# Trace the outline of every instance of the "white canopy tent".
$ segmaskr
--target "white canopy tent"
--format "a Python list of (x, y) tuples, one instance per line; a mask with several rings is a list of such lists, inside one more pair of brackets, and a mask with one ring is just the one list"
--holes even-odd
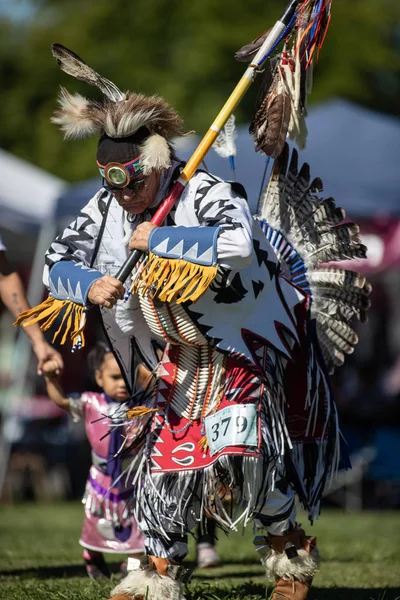
[(68, 187), (65, 182), (42, 169), (27, 162), (1, 149), (0, 150), (0, 231), (12, 258), (17, 262), (33, 262), (37, 259), (42, 259), (43, 253), (39, 256), (45, 242), (50, 234), (49, 227), (53, 230), (58, 197)]
[[(12, 260), (27, 261), (32, 264), (27, 296), (32, 305), (38, 304), (42, 298), (43, 290), (42, 275), (45, 251), (53, 239), (55, 230), (55, 215), (58, 198), (67, 186), (65, 182), (37, 167), (0, 149), (0, 232), (3, 236)], [(4, 399), (3, 412), (3, 424), (0, 440), (0, 454), (2, 458), (0, 465), (0, 494), (7, 467), (12, 437), (8, 436), (13, 421), (7, 417), (9, 407), (22, 397), (27, 381), (31, 352), (31, 348), (26, 336), (20, 335), (13, 349), (13, 357), (11, 363), (11, 385)]]
[(66, 186), (65, 182), (43, 170), (5, 151), (0, 148), (0, 170), (1, 174), (0, 183), (0, 227), (17, 232), (34, 227), (40, 228), (45, 221), (52, 219), (55, 213), (58, 198)]
[(35, 166), (5, 151), (0, 149), (0, 233), (4, 236), (4, 240), (12, 258), (17, 261), (27, 257), (32, 265), (30, 281), (28, 288), (28, 298), (32, 304), (40, 302), (43, 290), (41, 282), (41, 272), (44, 260), (44, 252), (52, 240), (55, 228), (55, 216), (58, 199), (67, 186), (66, 182)]
[(0, 149), (0, 230), (13, 259), (18, 261), (25, 257), (29, 257), (29, 262), (33, 262), (31, 281), (28, 292), (31, 302), (40, 301), (42, 292), (40, 271), (42, 267), (44, 251), (53, 236), (55, 224), (55, 215), (58, 198), (67, 186), (66, 182), (27, 162), (5, 151)]

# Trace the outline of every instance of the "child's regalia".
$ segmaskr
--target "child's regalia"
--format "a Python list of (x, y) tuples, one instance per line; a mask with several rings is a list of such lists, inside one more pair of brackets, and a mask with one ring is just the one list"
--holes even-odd
[[(104, 331), (132, 391), (133, 348), (157, 376), (157, 388), (136, 406), (134, 397), (128, 415), (144, 423), (134, 444), (142, 449), (126, 468), (125, 477), (136, 487), (130, 504), (145, 538), (148, 561), (137, 571), (132, 571), (113, 592), (131, 598), (183, 598), (180, 584), (188, 575), (180, 563), (187, 551), (187, 534), (199, 520), (211, 515), (226, 531), (253, 520), (266, 534), (254, 540), (270, 579), (275, 580), (274, 598), (305, 599), (319, 560), (315, 542), (296, 523), (295, 497), (299, 498), (312, 519), (319, 514), (321, 495), (340, 464), (340, 441), (336, 410), (327, 374), (353, 350), (358, 338), (348, 323), (353, 316), (364, 319), (370, 288), (362, 276), (329, 265), (342, 258), (366, 256), (355, 225), (344, 221), (344, 211), (320, 196), (322, 181), (310, 180), (308, 164), (299, 169), (297, 151), (290, 152), (285, 142), (286, 134), (299, 140), (304, 133), (306, 56), (287, 44), (282, 55), (271, 64), (251, 129), (258, 147), (277, 159), (255, 216), (251, 216), (241, 188), (204, 171), (195, 172), (163, 226), (153, 230), (149, 238), (149, 253), (127, 281), (133, 294), (110, 310), (101, 308)], [(123, 164), (121, 149), (126, 142), (134, 145), (125, 166), (143, 176), (155, 169), (163, 169), (159, 190), (149, 211), (130, 219), (109, 191), (102, 188), (47, 251), (45, 279), (55, 304), (70, 311), (61, 329), (78, 321), (76, 306), (86, 307), (89, 287), (101, 275), (116, 275), (127, 258), (129, 237), (141, 220), (150, 220), (182, 169), (170, 146), (171, 137), (183, 134), (180, 119), (162, 99), (122, 92), (65, 49), (57, 45), (55, 52), (62, 69), (101, 88), (108, 98), (96, 103), (63, 91), (60, 108), (54, 119), (71, 138), (100, 132), (98, 160), (105, 177), (115, 163)], [(49, 301), (37, 318), (51, 324), (54, 317)], [(298, 27), (302, 50), (308, 39), (305, 25)], [(224, 490), (229, 490), (234, 503), (229, 511), (223, 500)], [(107, 165), (99, 160), (107, 139)], [(240, 53), (240, 58), (251, 58), (254, 46)], [(72, 335), (78, 344), (81, 330), (78, 322)], [(159, 364), (155, 348), (166, 346)], [(307, 8), (321, 3), (303, 2), (305, 19)], [(327, 22), (320, 22), (319, 36)]]
[(78, 396), (74, 394), (70, 399), (70, 411), (75, 422), (83, 419), (88, 440), (91, 447), (92, 463), (86, 483), (83, 500), (85, 517), (79, 542), (82, 547), (93, 551), (119, 554), (123, 553), (134, 554), (142, 554), (144, 550), (144, 540), (128, 508), (128, 500), (132, 493), (132, 487), (126, 487), (121, 477), (122, 467), (121, 460), (114, 456), (129, 433), (120, 424), (125, 411), (121, 411), (121, 405), (102, 393), (86, 392)]

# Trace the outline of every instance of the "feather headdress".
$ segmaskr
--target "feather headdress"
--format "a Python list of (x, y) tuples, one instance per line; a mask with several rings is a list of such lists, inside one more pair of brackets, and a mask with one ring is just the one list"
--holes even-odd
[(183, 122), (175, 110), (160, 97), (120, 91), (117, 86), (107, 79), (102, 77), (73, 52), (60, 44), (52, 44), (52, 52), (62, 70), (77, 79), (85, 81), (101, 90), (105, 97), (102, 101), (90, 100), (78, 94), (71, 94), (63, 87), (59, 97), (60, 108), (53, 115), (52, 122), (60, 126), (67, 138), (81, 138), (96, 134), (105, 134), (112, 138), (123, 138), (131, 136), (144, 126), (150, 132), (141, 149), (143, 170), (145, 175), (154, 168), (167, 168), (171, 161), (171, 153), (168, 141), (173, 137), (184, 135)]

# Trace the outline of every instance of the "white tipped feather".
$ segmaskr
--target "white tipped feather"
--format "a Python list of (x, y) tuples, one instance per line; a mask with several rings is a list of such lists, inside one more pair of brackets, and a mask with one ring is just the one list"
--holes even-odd
[(224, 127), (224, 130), (220, 132), (213, 145), (213, 149), (222, 157), (226, 158), (236, 155), (236, 143), (237, 133), (235, 123), (235, 116), (232, 114), (227, 121)]

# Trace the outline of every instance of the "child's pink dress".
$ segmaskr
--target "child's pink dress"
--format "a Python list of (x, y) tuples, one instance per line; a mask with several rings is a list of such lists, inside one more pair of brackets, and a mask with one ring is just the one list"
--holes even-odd
[(127, 504), (133, 489), (124, 487), (122, 479), (115, 487), (110, 488), (111, 484), (115, 482), (121, 470), (119, 460), (114, 458), (115, 452), (120, 448), (124, 433), (122, 426), (110, 428), (111, 423), (115, 423), (115, 415), (121, 414), (122, 406), (102, 393), (85, 392), (79, 397), (70, 399), (71, 413), (75, 421), (84, 418), (86, 432), (92, 451), (92, 465), (90, 469), (83, 500), (85, 513), (81, 537), (79, 543), (85, 548), (101, 552), (130, 554), (144, 552), (144, 541), (136, 523), (127, 508)]

